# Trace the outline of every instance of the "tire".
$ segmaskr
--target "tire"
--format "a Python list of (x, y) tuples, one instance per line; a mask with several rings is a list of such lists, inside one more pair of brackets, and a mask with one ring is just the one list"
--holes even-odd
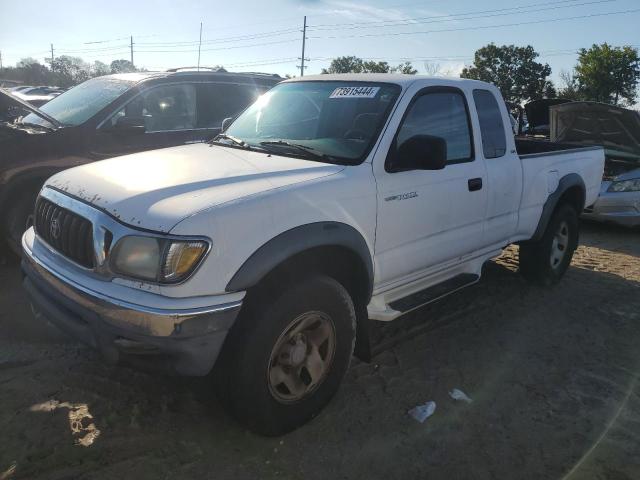
[(566, 203), (558, 207), (552, 216), (540, 241), (521, 244), (519, 250), (519, 259), (520, 271), (527, 280), (538, 285), (551, 285), (558, 282), (565, 273), (569, 266), (578, 243), (578, 234), (579, 230), (578, 215), (575, 209)]
[(19, 257), (22, 257), (22, 250), (21, 241), (23, 233), (31, 226), (35, 204), (39, 189), (37, 190), (29, 190), (19, 197), (17, 201), (9, 201), (9, 207), (6, 214), (4, 224), (4, 231), (6, 244), (13, 253)]
[(268, 436), (276, 436), (292, 431), (316, 416), (336, 392), (349, 366), (355, 343), (356, 316), (352, 300), (343, 286), (330, 277), (317, 275), (282, 290), (269, 301), (265, 292), (244, 308), (226, 341), (215, 371), (218, 396), (227, 409), (237, 421), (256, 433)]

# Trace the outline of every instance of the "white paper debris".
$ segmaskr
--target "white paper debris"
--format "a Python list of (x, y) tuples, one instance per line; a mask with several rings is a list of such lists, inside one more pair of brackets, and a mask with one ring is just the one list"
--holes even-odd
[(419, 405), (415, 407), (408, 411), (409, 415), (419, 422), (422, 423), (435, 412), (436, 407), (436, 403), (433, 401), (429, 401), (423, 405)]
[(463, 401), (467, 403), (472, 403), (473, 400), (469, 397), (462, 391), (458, 389), (453, 389), (450, 393), (449, 391), (449, 396), (453, 399), (459, 401)]

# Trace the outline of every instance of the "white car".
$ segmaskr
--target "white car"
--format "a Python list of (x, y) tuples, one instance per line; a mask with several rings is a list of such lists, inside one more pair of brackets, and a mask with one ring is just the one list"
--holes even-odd
[(560, 149), (550, 142), (523, 141), (518, 155), (507, 110), (496, 87), (477, 81), (380, 74), (307, 76), (284, 82), (262, 96), (212, 142), (139, 153), (73, 168), (48, 179), (36, 204), (35, 225), (23, 235), (25, 286), (35, 309), (58, 326), (100, 350), (110, 362), (133, 359), (167, 367), (182, 375), (206, 375), (213, 369), (221, 399), (235, 417), (254, 431), (273, 436), (294, 429), (316, 415), (335, 393), (354, 353), (367, 358), (369, 321), (389, 321), (479, 280), (483, 264), (512, 243), (519, 243), (522, 274), (543, 285), (558, 281), (567, 269), (578, 241), (578, 212), (597, 199), (605, 159), (601, 148)]

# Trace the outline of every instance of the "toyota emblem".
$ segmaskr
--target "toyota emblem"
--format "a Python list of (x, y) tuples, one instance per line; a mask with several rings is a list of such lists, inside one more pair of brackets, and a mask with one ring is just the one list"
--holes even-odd
[(51, 222), (50, 227), (50, 234), (52, 238), (56, 240), (59, 238), (61, 231), (61, 226), (59, 220), (58, 222), (58, 218), (54, 218)]

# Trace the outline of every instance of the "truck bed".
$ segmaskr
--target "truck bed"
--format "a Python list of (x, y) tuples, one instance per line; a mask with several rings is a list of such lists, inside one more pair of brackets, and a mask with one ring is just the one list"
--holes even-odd
[(516, 149), (522, 164), (523, 182), (523, 191), (520, 211), (519, 234), (526, 238), (531, 236), (536, 227), (544, 205), (549, 196), (555, 192), (561, 179), (570, 175), (577, 175), (584, 184), (585, 193), (584, 206), (590, 206), (596, 201), (600, 188), (604, 162), (604, 150), (600, 147), (584, 147), (563, 143), (559, 143), (542, 140), (515, 138)]
[(555, 142), (543, 139), (521, 138), (516, 137), (515, 140), (516, 148), (517, 152), (520, 157), (529, 158), (554, 154), (567, 153), (567, 151), (585, 151), (599, 149), (602, 147), (588, 147), (576, 146), (575, 144)]

